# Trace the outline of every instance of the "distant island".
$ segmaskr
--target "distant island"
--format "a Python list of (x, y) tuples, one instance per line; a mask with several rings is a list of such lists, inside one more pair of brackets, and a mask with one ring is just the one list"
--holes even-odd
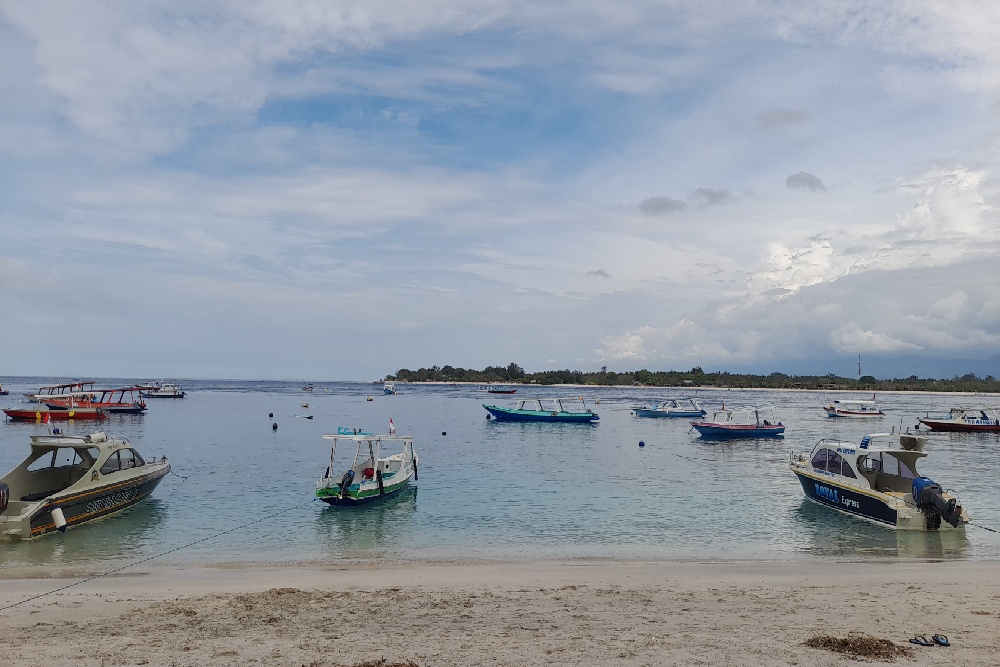
[(528, 373), (518, 364), (511, 363), (506, 366), (489, 366), (482, 370), (467, 369), (448, 365), (410, 370), (405, 368), (385, 377), (384, 381), (411, 382), (465, 382), (469, 383), (542, 385), (569, 384), (605, 386), (620, 385), (642, 387), (688, 387), (888, 391), (938, 391), (1000, 393), (1000, 381), (991, 375), (981, 378), (972, 373), (947, 379), (909, 377), (892, 379), (879, 379), (872, 376), (850, 378), (829, 374), (821, 376), (799, 376), (775, 372), (768, 375), (735, 374), (726, 372), (705, 372), (697, 366), (687, 371), (654, 371), (646, 370), (615, 372), (603, 367), (598, 373), (566, 370), (552, 370)]

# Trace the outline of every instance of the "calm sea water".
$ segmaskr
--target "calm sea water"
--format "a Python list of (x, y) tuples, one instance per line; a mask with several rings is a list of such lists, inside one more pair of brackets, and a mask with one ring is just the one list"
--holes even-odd
[[(490, 396), (471, 386), (399, 386), (397, 396), (383, 396), (380, 385), (319, 382), (309, 394), (296, 382), (180, 381), (189, 394), (185, 399), (148, 399), (149, 411), (141, 416), (117, 415), (97, 426), (82, 421), (64, 427), (71, 435), (103, 430), (116, 437), (128, 437), (144, 456), (168, 456), (174, 470), (145, 503), (119, 516), (28, 543), (0, 542), (0, 566), (126, 563), (166, 552), (241, 526), (238, 530), (159, 557), (159, 563), (313, 561), (344, 559), (533, 559), (590, 557), (633, 559), (1000, 559), (1000, 535), (972, 526), (962, 535), (899, 533), (839, 514), (806, 501), (794, 475), (787, 468), (789, 451), (808, 450), (823, 436), (858, 441), (864, 433), (911, 427), (927, 411), (945, 411), (956, 403), (1000, 404), (998, 396), (883, 394), (878, 403), (889, 415), (882, 421), (829, 420), (819, 407), (833, 398), (866, 398), (810, 392), (690, 390), (710, 410), (721, 405), (771, 405), (788, 428), (784, 439), (705, 441), (689, 432), (688, 420), (635, 418), (627, 407), (633, 403), (676, 395), (677, 391), (597, 388), (523, 388), (524, 397), (584, 396), (601, 416), (599, 425), (512, 424), (487, 421), (481, 403), (510, 402), (507, 397)], [(420, 479), (408, 492), (381, 505), (350, 509), (332, 508), (310, 498), (329, 461), (329, 443), (320, 437), (342, 425), (385, 433), (391, 416), (399, 433), (412, 435), (420, 458)], [(1000, 435), (943, 434), (935, 436), (920, 472), (957, 491), (975, 523), (1000, 530)], [(6, 473), (28, 453), (28, 435), (47, 432), (47, 427), (11, 422), (0, 424), (0, 467)], [(50, 379), (20, 378), (3, 381), (12, 394), (0, 400), (6, 407)], [(110, 379), (98, 384), (107, 387), (129, 382)]]

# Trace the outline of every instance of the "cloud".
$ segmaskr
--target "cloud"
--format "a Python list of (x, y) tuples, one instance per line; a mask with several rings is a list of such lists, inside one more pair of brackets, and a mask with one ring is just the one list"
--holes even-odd
[(656, 196), (640, 201), (639, 208), (644, 215), (651, 216), (663, 216), (683, 210), (688, 207), (685, 202), (664, 196)]
[(699, 206), (703, 207), (721, 204), (731, 204), (737, 201), (736, 197), (730, 192), (724, 189), (719, 190), (705, 187), (696, 190), (692, 198)]
[(588, 271), (588, 275), (596, 277), (601, 277), (610, 278), (611, 276), (606, 270), (602, 269), (598, 269), (594, 270)]
[(822, 191), (826, 189), (824, 183), (817, 177), (809, 173), (801, 171), (786, 177), (786, 187), (793, 189), (805, 189), (815, 191)]
[(758, 113), (755, 118), (758, 127), (767, 130), (773, 130), (805, 124), (809, 119), (809, 114), (806, 110), (798, 109), (780, 108), (766, 110)]

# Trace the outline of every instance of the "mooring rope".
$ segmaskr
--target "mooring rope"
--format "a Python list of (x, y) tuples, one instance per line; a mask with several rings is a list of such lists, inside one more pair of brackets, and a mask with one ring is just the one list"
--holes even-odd
[(978, 524), (971, 522), (968, 524), (994, 533), (1000, 533), (1000, 531)]
[(49, 591), (38, 594), (0, 608), (0, 612), (13, 608), (25, 603), (104, 577), (198, 544), (208, 541), (247, 527), (255, 523), (268, 520), (304, 506), (314, 501), (314, 499), (292, 506), (259, 519), (254, 520), (218, 533), (191, 542), (134, 562)]

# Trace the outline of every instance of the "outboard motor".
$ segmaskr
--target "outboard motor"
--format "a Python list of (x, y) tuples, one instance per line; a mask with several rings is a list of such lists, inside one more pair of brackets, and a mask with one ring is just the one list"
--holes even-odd
[(918, 509), (926, 516), (926, 529), (931, 530), (938, 530), (942, 518), (955, 528), (961, 522), (961, 507), (955, 499), (945, 500), (941, 486), (928, 477), (918, 477), (913, 480), (912, 487), (912, 494)]
[(355, 474), (352, 469), (348, 469), (343, 476), (339, 485), (341, 495), (346, 491), (353, 481)]

